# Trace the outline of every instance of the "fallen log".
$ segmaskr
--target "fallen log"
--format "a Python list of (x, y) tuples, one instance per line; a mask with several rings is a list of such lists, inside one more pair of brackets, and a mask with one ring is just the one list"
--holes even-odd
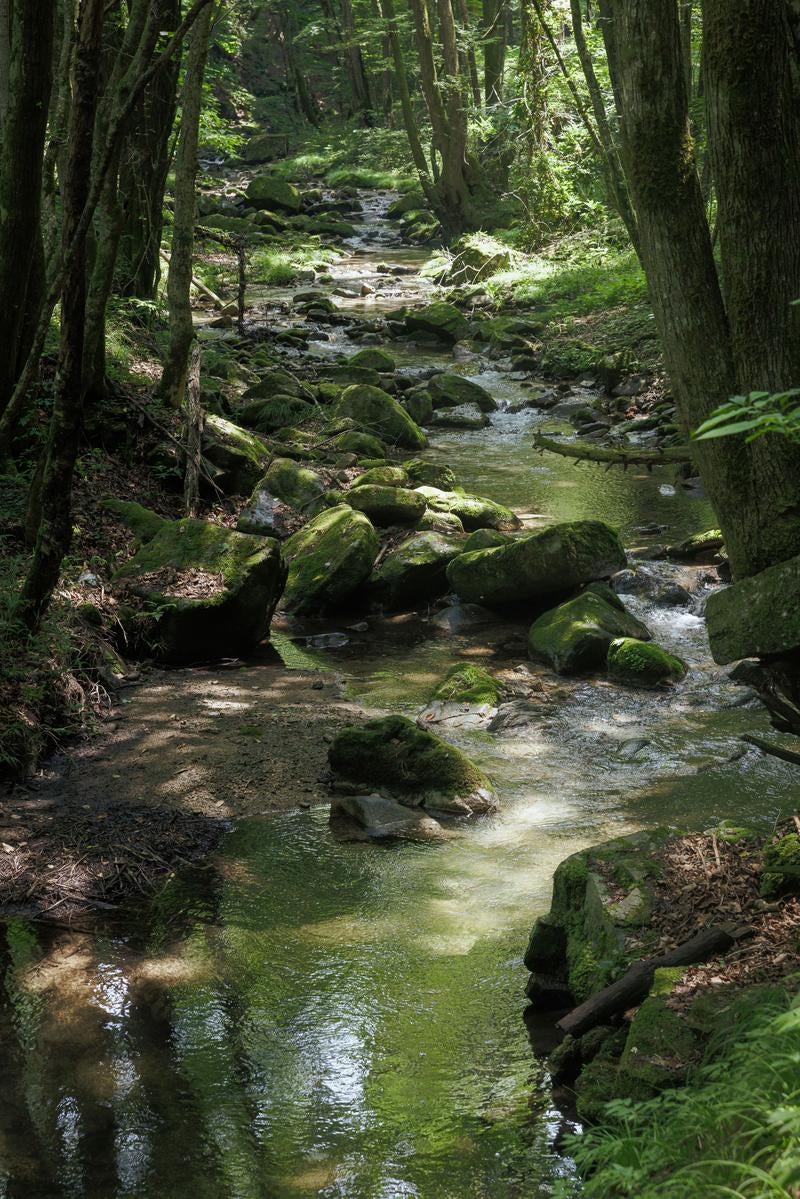
[(699, 964), (731, 948), (736, 942), (736, 936), (730, 928), (712, 927), (700, 932), (673, 950), (656, 957), (635, 962), (621, 978), (589, 998), (558, 1021), (557, 1026), (566, 1034), (578, 1036), (641, 1003), (648, 995), (656, 969), (664, 967)]
[(648, 468), (659, 465), (691, 463), (693, 459), (690, 447), (684, 446), (646, 449), (642, 448), (618, 449), (579, 441), (561, 442), (541, 434), (534, 434), (534, 448), (580, 461), (594, 462), (611, 466), (644, 466)]
[(740, 740), (759, 749), (764, 753), (796, 765), (800, 765), (800, 752), (789, 749), (752, 734), (742, 734)]

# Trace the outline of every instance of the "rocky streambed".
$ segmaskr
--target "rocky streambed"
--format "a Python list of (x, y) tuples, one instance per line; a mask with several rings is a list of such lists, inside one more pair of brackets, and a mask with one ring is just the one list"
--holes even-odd
[[(572, 1170), (558, 1143), (565, 1117), (554, 1106), (548, 1072), (526, 1035), (523, 954), (532, 922), (550, 907), (553, 872), (562, 858), (612, 836), (667, 825), (697, 828), (746, 814), (768, 826), (794, 796), (792, 767), (744, 748), (739, 738), (767, 719), (709, 658), (702, 615), (705, 597), (720, 584), (712, 545), (698, 561), (684, 541), (712, 524), (704, 500), (666, 469), (623, 475), (534, 453), (533, 430), (568, 431), (563, 414), (604, 386), (583, 380), (560, 392), (510, 360), (508, 343), (451, 335), (476, 332), (470, 310), (432, 314), (451, 326), (444, 339), (418, 312), (440, 302), (412, 267), (382, 209), (372, 209), (324, 283), (256, 295), (249, 339), (210, 330), (207, 345), (244, 375), (234, 388), (206, 377), (208, 487), (220, 487), (215, 523), (168, 521), (126, 504), (108, 512), (134, 528), (140, 547), (117, 582), (127, 635), (178, 666), (158, 678), (158, 703), (142, 687), (128, 763), (171, 739), (181, 745), (183, 773), (148, 771), (143, 784), (166, 803), (215, 805), (209, 782), (226, 774), (220, 739), (244, 744), (249, 768), (231, 772), (223, 798), (230, 830), (209, 867), (172, 873), (155, 899), (107, 922), (50, 930), (20, 918), (7, 926), (0, 1194), (230, 1196), (425, 1197), (460, 1199), (542, 1194)], [(294, 757), (304, 796), (287, 812), (262, 815), (287, 776), (259, 774), (263, 754)], [(87, 787), (124, 787), (117, 755), (86, 760)], [(199, 657), (229, 656), (228, 671), (188, 669)], [(270, 659), (252, 650), (272, 614)], [(409, 309), (391, 330), (382, 322), (403, 303)], [(327, 754), (332, 776), (308, 774)], [(530, 339), (506, 325), (500, 337)], [(331, 719), (334, 697), (347, 708)]]

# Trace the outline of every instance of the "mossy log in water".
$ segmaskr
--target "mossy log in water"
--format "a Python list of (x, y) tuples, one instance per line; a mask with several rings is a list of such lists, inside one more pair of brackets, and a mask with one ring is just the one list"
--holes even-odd
[(533, 444), (535, 448), (579, 461), (584, 461), (624, 467), (633, 466), (653, 467), (658, 465), (690, 463), (694, 460), (690, 447), (667, 447), (651, 449), (629, 448), (614, 448), (575, 441), (562, 443), (540, 434), (535, 434)]

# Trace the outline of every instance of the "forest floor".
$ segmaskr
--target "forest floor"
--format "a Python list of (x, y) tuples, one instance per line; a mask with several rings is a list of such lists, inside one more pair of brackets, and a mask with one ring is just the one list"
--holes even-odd
[(361, 711), (344, 699), (336, 675), (286, 670), (282, 663), (268, 660), (197, 669), (147, 671), (140, 683), (124, 688), (98, 734), (51, 760), (36, 778), (0, 793), (0, 906), (59, 921), (91, 908), (106, 910), (127, 894), (146, 893), (163, 873), (208, 858), (233, 819), (322, 803), (326, 799), (327, 746), (335, 732)]

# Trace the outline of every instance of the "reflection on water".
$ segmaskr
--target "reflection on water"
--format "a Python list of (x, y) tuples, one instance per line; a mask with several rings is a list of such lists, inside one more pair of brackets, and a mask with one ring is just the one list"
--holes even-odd
[[(464, 638), (433, 631), (426, 618), (370, 620), (323, 650), (285, 633), (274, 642), (290, 668), (339, 667), (346, 687), (370, 709), (415, 711), (454, 660), (476, 659), (526, 677), (536, 698), (530, 722), (500, 735), (465, 730), (449, 733), (493, 774), (503, 803), (498, 816), (458, 829), (444, 842), (377, 847), (334, 842), (323, 810), (246, 821), (235, 828), (213, 868), (172, 879), (144, 912), (101, 931), (65, 932), (13, 920), (0, 943), (4, 990), (0, 1006), (0, 1199), (306, 1199), (520, 1199), (548, 1195), (554, 1178), (571, 1174), (556, 1145), (561, 1118), (552, 1110), (543, 1069), (532, 1055), (522, 1019), (523, 952), (532, 918), (548, 906), (553, 868), (566, 854), (609, 835), (656, 823), (698, 826), (723, 817), (744, 817), (766, 825), (798, 799), (792, 767), (741, 750), (740, 733), (766, 723), (709, 660), (700, 610), (703, 588), (687, 608), (658, 607), (632, 596), (627, 601), (661, 641), (690, 661), (690, 675), (671, 695), (629, 692), (599, 680), (558, 681), (524, 663), (526, 622), (499, 621)], [(664, 525), (672, 538), (710, 525), (708, 506), (686, 491), (665, 489), (669, 474), (633, 475), (538, 456), (529, 445), (539, 415), (497, 413), (492, 428), (477, 434), (438, 434), (429, 455), (450, 462), (464, 485), (515, 507), (531, 523), (596, 516), (620, 527), (628, 543), (641, 543), (641, 526)], [(520, 395), (519, 384), (472, 361), (457, 365), (506, 400)], [(442, 359), (425, 351), (416, 364)]]

